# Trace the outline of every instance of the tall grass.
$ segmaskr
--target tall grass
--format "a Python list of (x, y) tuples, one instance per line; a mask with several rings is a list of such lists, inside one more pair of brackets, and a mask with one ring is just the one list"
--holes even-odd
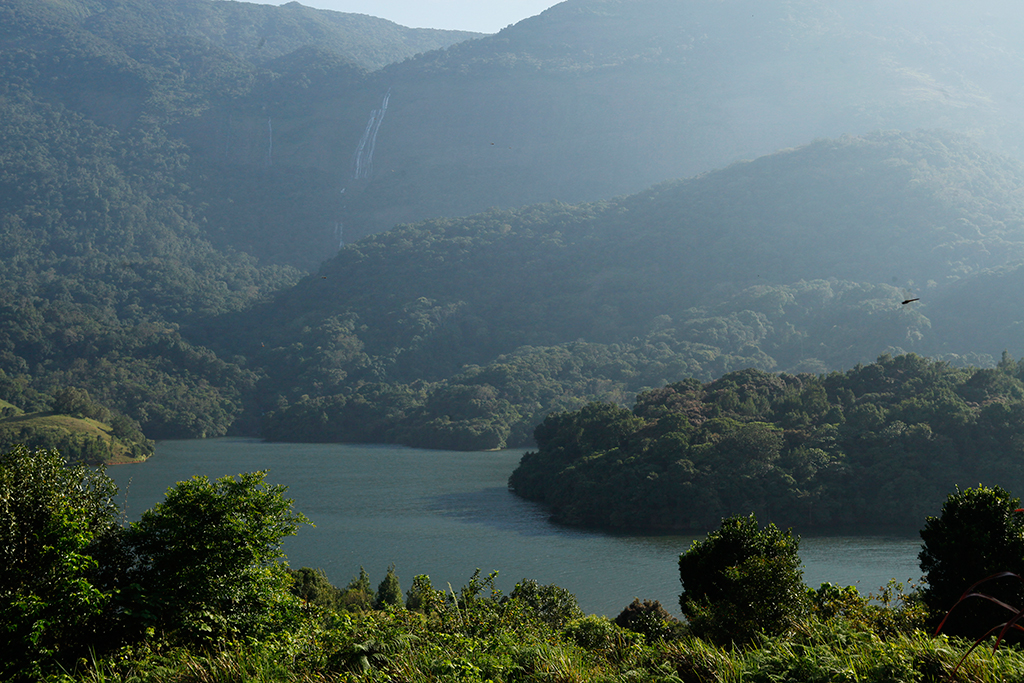
[(200, 652), (183, 649), (138, 648), (88, 662), (58, 679), (91, 683), (297, 683), (404, 681), (414, 683), (439, 681), (557, 683), (652, 681), (660, 683), (842, 683), (847, 682), (924, 683), (944, 681), (982, 683), (1024, 680), (1024, 653), (1016, 649), (975, 649), (956, 667), (972, 646), (969, 641), (928, 634), (919, 630), (881, 635), (845, 618), (809, 619), (796, 631), (785, 636), (756, 638), (744, 647), (720, 647), (691, 636), (652, 642), (622, 629), (603, 617), (584, 617), (558, 630), (537, 621), (517, 621), (491, 604), (488, 613), (461, 604), (459, 620), (396, 609), (350, 616), (320, 616), (298, 632), (271, 642), (229, 644), (216, 651)]

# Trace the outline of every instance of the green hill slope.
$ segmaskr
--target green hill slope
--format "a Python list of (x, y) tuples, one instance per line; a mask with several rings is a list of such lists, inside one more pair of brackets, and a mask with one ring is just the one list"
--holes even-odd
[(187, 320), (238, 309), (298, 280), (295, 268), (261, 264), (239, 246), (217, 239), (223, 229), (216, 211), (205, 208), (211, 187), (199, 178), (177, 128), (219, 103), (243, 97), (257, 85), (274, 93), (280, 69), (291, 86), (297, 61), (345, 79), (361, 79), (367, 69), (467, 38), (469, 34), (406, 29), (379, 19), (314, 10), (295, 4), (280, 8), (245, 3), (147, 0), (69, 0), (65, 2), (10, 1), (0, 6), (0, 260), (0, 371), (46, 395), (66, 386), (84, 387), (100, 402), (130, 414), (155, 438), (222, 435), (241, 413), (241, 395), (253, 386), (258, 374), (186, 341), (177, 330)]
[(199, 216), (204, 237), (219, 248), (240, 250), (269, 262), (311, 269), (346, 243), (404, 222), (550, 201), (594, 201), (641, 190), (669, 178), (686, 177), (816, 139), (888, 129), (946, 128), (970, 134), (988, 148), (1019, 155), (1024, 143), (1016, 123), (1021, 117), (1019, 14), (996, 0), (962, 7), (946, 4), (919, 13), (910, 0), (888, 3), (797, 1), (570, 0), (493, 35), (467, 41), (471, 34), (415, 31), (369, 17), (314, 10), (292, 2), (282, 7), (204, 0), (75, 0), (59, 4), (12, 0), (3, 7), (0, 79), (6, 91), (49, 106), (64, 107), (92, 123), (125, 132), (156, 127), (181, 149), (183, 200)]
[[(906, 350), (982, 364), (1017, 346), (1020, 316), (1011, 293), (1021, 264), (1020, 166), (952, 133), (838, 136), (729, 167), (726, 162), (841, 132), (937, 125), (966, 131), (989, 146), (1018, 150), (1015, 22), (997, 3), (914, 16), (905, 4), (571, 0), (493, 36), (450, 44), (462, 36), (430, 34), (447, 46), (375, 70), (353, 47), (378, 45), (381, 63), (425, 46), (392, 26), (290, 6), (275, 8), (242, 3), (87, 0), (46, 3), (12, 0), (0, 13), (0, 371), (43, 396), (73, 385), (138, 421), (151, 438), (216, 436), (230, 429), (280, 438), (374, 440), (473, 448), (525, 443), (544, 414), (596, 397), (624, 403), (640, 390), (691, 376), (707, 380), (740, 367), (819, 372)], [(493, 205), (519, 207), (404, 226), (338, 250), (339, 244), (413, 218), (470, 213)], [(336, 254), (318, 274), (289, 289), (302, 275)], [(650, 183), (699, 171), (705, 174), (651, 187)], [(531, 203), (556, 197), (591, 204)]]
[[(551, 410), (578, 406), (586, 397), (628, 403), (632, 393), (691, 377), (707, 380), (740, 368), (821, 372), (871, 361), (881, 353), (909, 351), (944, 356), (957, 363), (989, 363), (1005, 349), (1020, 354), (1022, 338), (984, 331), (1010, 329), (1021, 316), (1018, 307), (986, 321), (972, 311), (957, 324), (962, 307), (971, 307), (956, 292), (1013, 272), (1024, 257), (1024, 169), (1018, 162), (988, 154), (955, 135), (922, 133), (877, 135), (820, 142), (686, 180), (663, 184), (640, 194), (591, 205), (550, 204), (398, 228), (350, 246), (294, 288), (253, 309), (188, 329), (193, 339), (228, 354), (244, 355), (267, 373), (252, 411), (263, 413), (267, 436), (293, 440), (390, 440), (421, 445), (478, 448), (528, 443), (532, 426)], [(933, 329), (931, 315), (944, 321), (941, 333)]]
[[(59, 2), (33, 2), (29, 0), (9, 0), (6, 4), (5, 31), (8, 35), (57, 28), (123, 47), (129, 55), (143, 63), (160, 59), (158, 50), (174, 51), (191, 43), (224, 51), (245, 62), (259, 64), (310, 47), (323, 49), (365, 69), (377, 69), (420, 53), (446, 47), (481, 35), (473, 32), (408, 28), (386, 20), (366, 15), (320, 10), (294, 2), (278, 7), (265, 4), (200, 0), (63, 0)], [(174, 58), (167, 55), (165, 65)]]

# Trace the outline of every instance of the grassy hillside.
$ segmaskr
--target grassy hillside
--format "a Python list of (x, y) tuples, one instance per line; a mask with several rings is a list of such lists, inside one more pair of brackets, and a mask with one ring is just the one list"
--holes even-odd
[(0, 399), (0, 418), (8, 418), (22, 414), (24, 411), (12, 404), (6, 401)]
[(22, 413), (0, 419), (0, 448), (6, 449), (15, 444), (23, 444), (31, 448), (55, 448), (71, 462), (84, 462), (90, 464), (123, 464), (143, 461), (153, 453), (153, 442), (135, 441), (117, 436), (115, 427), (88, 417), (82, 418), (46, 412), (42, 413)]

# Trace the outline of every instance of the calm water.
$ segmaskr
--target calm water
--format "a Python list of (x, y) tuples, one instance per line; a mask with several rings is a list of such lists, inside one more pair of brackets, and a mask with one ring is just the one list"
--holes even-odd
[[(552, 525), (541, 506), (518, 499), (506, 490), (507, 480), (523, 451), (471, 452), (428, 451), (381, 445), (271, 444), (245, 439), (215, 439), (159, 442), (155, 456), (146, 463), (108, 468), (108, 474), (117, 482), (131, 520), (162, 499), (168, 486), (198, 474), (214, 478), (257, 470), (269, 470), (268, 482), (286, 485), (297, 510), (309, 517), (317, 527), (304, 527), (284, 544), (291, 567), (322, 567), (333, 584), (344, 586), (364, 565), (375, 586), (393, 562), (406, 590), (415, 574), (428, 574), (436, 587), (462, 587), (475, 569), (500, 571), (498, 585), (507, 592), (523, 577), (556, 584), (575, 593), (584, 612), (614, 616), (634, 598), (656, 599), (678, 616), (678, 557), (696, 536), (649, 536), (580, 531)], [(856, 584), (862, 592), (874, 591), (891, 578), (918, 580), (917, 536), (803, 537), (800, 547), (806, 584), (816, 586), (826, 581), (843, 585)]]

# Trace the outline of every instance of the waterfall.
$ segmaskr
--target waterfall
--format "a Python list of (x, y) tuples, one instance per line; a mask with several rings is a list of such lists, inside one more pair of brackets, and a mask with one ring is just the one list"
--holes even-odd
[(273, 139), (272, 124), (272, 119), (268, 117), (267, 125), (268, 131), (268, 145), (265, 164), (268, 168), (272, 165)]
[(354, 179), (368, 178), (372, 172), (372, 160), (375, 149), (375, 144), (380, 127), (387, 109), (391, 92), (390, 87), (384, 97), (380, 108), (372, 111), (362, 137), (357, 147), (354, 157)]

